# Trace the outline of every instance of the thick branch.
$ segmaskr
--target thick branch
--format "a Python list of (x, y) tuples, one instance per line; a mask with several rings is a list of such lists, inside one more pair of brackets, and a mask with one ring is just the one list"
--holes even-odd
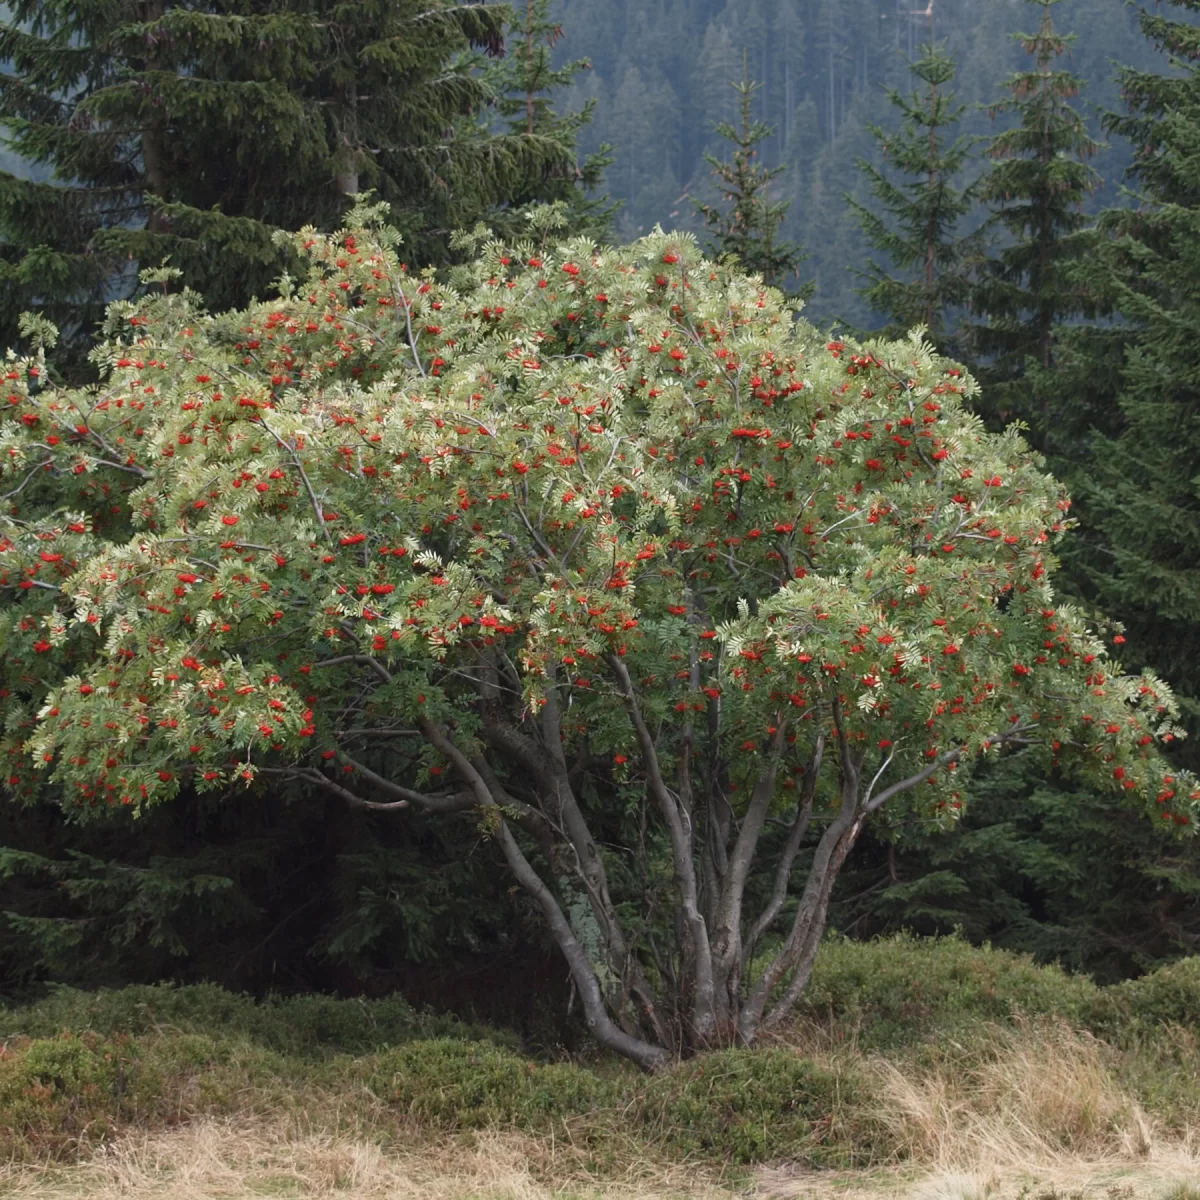
[[(625, 1032), (609, 1016), (604, 995), (594, 968), (554, 895), (526, 858), (506, 822), (501, 819), (497, 836), (510, 868), (520, 883), (530, 892), (541, 907), (555, 940), (566, 959), (582, 1003), (588, 1026), (601, 1044), (629, 1058), (647, 1070), (656, 1070), (667, 1064), (669, 1056), (666, 1050)], [(428, 741), (450, 761), (476, 796), (481, 806), (497, 807), (483, 774), (443, 730), (428, 718), (421, 718), (419, 724)]]
[(612, 899), (604, 860), (574, 791), (562, 746), (561, 717), (552, 676), (542, 711), (542, 745), (507, 724), (492, 720), (483, 729), (489, 743), (513, 757), (535, 776), (545, 797), (543, 804), (553, 805), (553, 817), (574, 855), (575, 871), (584, 887), (593, 914), (603, 934), (612, 968), (636, 1002), (644, 1019), (665, 1046), (671, 1037), (660, 1016), (658, 1000), (630, 947)]
[(831, 885), (865, 818), (858, 810), (857, 790), (853, 781), (843, 778), (841, 803), (838, 813), (818, 842), (808, 877), (787, 939), (752, 988), (739, 1020), (739, 1033), (746, 1043), (753, 1041), (765, 1009), (776, 986), (789, 971), (796, 967), (808, 945), (809, 935), (815, 926), (823, 927), (828, 900), (826, 884)]
[(786, 741), (786, 725), (781, 722), (773, 736), (768, 763), (756, 781), (733, 848), (730, 854), (721, 895), (712, 929), (713, 954), (717, 969), (718, 982), (726, 988), (731, 1010), (735, 1011), (742, 968), (743, 945), (741, 933), (745, 887), (756, 855), (759, 839), (774, 795), (778, 768)]
[(819, 735), (806, 777), (802, 795), (798, 801), (796, 817), (792, 825), (777, 867), (771, 895), (750, 933), (747, 945), (747, 954), (752, 957), (757, 942), (777, 918), (785, 903), (793, 865), (811, 818), (817, 783), (822, 763), (825, 741), (824, 735)]
[(685, 830), (684, 821), (685, 815), (663, 779), (654, 739), (644, 720), (628, 670), (618, 655), (610, 655), (608, 660), (618, 682), (620, 694), (635, 730), (646, 767), (651, 793), (667, 827), (672, 847), (675, 876), (683, 915), (690, 934), (689, 948), (695, 974), (694, 984), (693, 1019), (696, 1035), (703, 1041), (711, 1037), (715, 1029), (717, 1003), (711, 949), (706, 921), (699, 908), (690, 818)]
[[(967, 746), (959, 746), (943, 753), (928, 764), (920, 771), (891, 785), (873, 797), (870, 788), (864, 798), (863, 809), (868, 815), (879, 810), (889, 799), (926, 781), (941, 768), (959, 760), (967, 751)], [(1003, 733), (989, 736), (984, 742), (984, 746), (997, 745), (1024, 741), (1024, 735), (1034, 726), (1022, 725)]]
[(773, 737), (767, 768), (758, 776), (730, 858), (722, 907), (731, 906), (737, 909), (739, 916), (746, 882), (756, 853), (758, 841), (774, 794), (778, 769), (786, 739), (786, 726), (781, 723)]
[(517, 880), (534, 898), (541, 908), (556, 942), (566, 959), (583, 1006), (585, 1018), (590, 1029), (601, 1045), (632, 1060), (647, 1071), (657, 1071), (669, 1063), (667, 1050), (624, 1032), (609, 1017), (598, 979), (586, 954), (576, 938), (567, 919), (552, 893), (527, 860), (505, 822), (501, 822), (497, 836), (507, 862)]
[(367, 666), (373, 670), (384, 682), (389, 684), (392, 680), (392, 676), (385, 666), (376, 659), (368, 655), (362, 655), (352, 654), (319, 661), (313, 664), (313, 669), (325, 668), (352, 663)]

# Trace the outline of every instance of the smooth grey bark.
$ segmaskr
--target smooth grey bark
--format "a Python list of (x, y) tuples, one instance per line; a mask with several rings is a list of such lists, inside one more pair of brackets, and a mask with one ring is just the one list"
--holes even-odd
[[(586, 820), (571, 782), (569, 767), (562, 752), (561, 719), (552, 677), (542, 714), (540, 742), (495, 717), (484, 729), (486, 740), (521, 763), (537, 782), (544, 816), (568, 845), (570, 862), (560, 864), (579, 880), (606, 947), (605, 975), (615, 979), (618, 986), (607, 995), (629, 1033), (644, 1025), (663, 1046), (671, 1046), (674, 1040), (663, 1016), (661, 1004), (626, 937), (613, 903), (604, 860)], [(626, 1013), (627, 1001), (632, 1004), (637, 1014)], [(559, 856), (548, 854), (548, 861), (555, 864)]]
[(743, 961), (743, 910), (745, 890), (756, 855), (761, 834), (774, 795), (779, 764), (786, 741), (787, 724), (779, 720), (774, 736), (767, 767), (757, 779), (733, 849), (729, 855), (711, 936), (715, 976), (718, 984), (719, 1016), (727, 1021), (736, 1021), (738, 1017)]
[[(837, 737), (841, 780), (841, 803), (837, 814), (818, 842), (807, 880), (788, 935), (783, 945), (752, 986), (739, 1018), (739, 1039), (745, 1044), (753, 1043), (775, 989), (791, 971), (787, 992), (794, 990), (792, 1004), (807, 981), (825, 925), (832, 886), (849, 850), (857, 839), (866, 817), (860, 806), (860, 788), (862, 757), (851, 750), (845, 732), (840, 706), (835, 699), (831, 706), (834, 729)], [(771, 1019), (777, 1020), (783, 998), (770, 1011)]]
[[(671, 1056), (665, 1048), (628, 1033), (612, 1020), (596, 972), (551, 890), (528, 861), (502, 816), (498, 824), (497, 835), (507, 863), (520, 884), (533, 896), (541, 909), (556, 943), (566, 960), (583, 1007), (586, 1023), (599, 1043), (650, 1071), (659, 1069), (667, 1064)], [(454, 766), (483, 808), (496, 808), (496, 801), (485, 780), (468, 758), (443, 730), (427, 719), (422, 719), (420, 726), (425, 736)]]
[[(339, 761), (356, 769), (349, 781), (303, 765), (274, 773), (318, 784), (356, 805), (382, 810), (412, 807), (433, 813), (484, 809), (513, 877), (536, 901), (569, 969), (589, 1027), (600, 1044), (653, 1072), (681, 1054), (735, 1039), (745, 1046), (787, 1017), (811, 976), (838, 874), (870, 816), (896, 795), (915, 787), (968, 751), (953, 747), (907, 777), (879, 788), (894, 758), (886, 756), (871, 775), (864, 772), (866, 752), (851, 745), (838, 699), (817, 715), (833, 727), (817, 735), (765, 905), (752, 922), (745, 910), (745, 892), (761, 851), (762, 836), (790, 735), (784, 720), (777, 718), (762, 768), (740, 819), (723, 795), (726, 770), (719, 753), (720, 715), (716, 704), (709, 704), (706, 750), (698, 752), (690, 716), (680, 741), (672, 788), (625, 663), (615, 654), (607, 660), (637, 742), (647, 778), (646, 795), (662, 818), (670, 845), (675, 898), (676, 955), (662, 953), (650, 933), (639, 947), (623, 927), (611, 894), (603, 853), (591, 831), (563, 749), (562, 715), (553, 674), (539, 716), (514, 724), (498, 694), (520, 690), (517, 668), (500, 661), (480, 682), (480, 734), (494, 755), (459, 747), (452, 731), (426, 718), (418, 720), (418, 733), (451, 763), (461, 785), (458, 791), (424, 793), (400, 786), (341, 750)], [(818, 841), (785, 941), (757, 978), (749, 978), (747, 960), (787, 903), (794, 865), (810, 823), (829, 744), (836, 745), (840, 804)], [(585, 944), (563, 903), (567, 878), (579, 882), (603, 942), (601, 950)], [(530, 836), (555, 877), (547, 880), (530, 861), (514, 835), (510, 820)], [(1026, 743), (1033, 726), (1017, 726), (986, 739), (986, 744)], [(352, 654), (335, 661), (360, 663), (386, 683), (392, 678), (384, 665)], [(661, 1005), (643, 962), (652, 961), (671, 1003)], [(387, 799), (370, 801), (353, 790), (356, 779)], [(586, 780), (586, 762), (580, 761), (575, 775)]]
[(758, 941), (778, 917), (785, 904), (793, 866), (811, 819), (816, 788), (823, 760), (825, 737), (819, 734), (813, 756), (806, 773), (803, 790), (797, 804), (797, 812), (789, 831), (788, 837), (776, 868), (772, 891), (762, 912), (756, 921), (747, 940), (746, 954), (751, 959)]
[(685, 813), (663, 778), (654, 740), (644, 720), (628, 670), (619, 657), (614, 655), (608, 659), (619, 684), (620, 694), (633, 724), (646, 766), (650, 791), (666, 824), (670, 840), (682, 919), (690, 936), (688, 944), (693, 964), (693, 992), (691, 1021), (694, 1037), (703, 1044), (712, 1039), (716, 1032), (717, 1006), (711, 946), (705, 917), (700, 910), (695, 867), (693, 826), (689, 818), (685, 829)]

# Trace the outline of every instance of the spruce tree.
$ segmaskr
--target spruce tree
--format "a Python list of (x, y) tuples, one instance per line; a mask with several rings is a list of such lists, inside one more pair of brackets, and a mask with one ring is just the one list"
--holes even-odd
[(917, 325), (925, 325), (930, 339), (943, 353), (952, 350), (953, 311), (964, 306), (969, 296), (969, 270), (976, 252), (976, 239), (959, 234), (960, 227), (974, 200), (974, 188), (956, 183), (970, 156), (970, 140), (964, 136), (949, 139), (966, 106), (957, 103), (949, 86), (957, 74), (955, 64), (941, 44), (930, 41), (909, 68), (917, 86), (907, 94), (892, 88), (887, 95), (902, 117), (897, 130), (870, 127), (884, 157), (902, 177), (894, 181), (884, 169), (863, 159), (858, 163), (882, 212), (877, 212), (847, 195), (846, 201), (856, 212), (867, 243), (889, 258), (892, 272), (879, 263), (871, 263), (861, 294), (886, 321), (883, 334), (894, 337)]
[(713, 256), (732, 255), (749, 273), (760, 274), (767, 284), (780, 287), (787, 278), (796, 276), (807, 255), (795, 244), (779, 240), (779, 230), (789, 210), (790, 201), (772, 202), (770, 191), (771, 182), (787, 169), (784, 165), (768, 168), (758, 160), (758, 146), (774, 132), (772, 125), (752, 117), (753, 100), (761, 85), (749, 79), (744, 63), (742, 79), (731, 83), (738, 101), (738, 125), (723, 121), (715, 124), (715, 131), (733, 145), (733, 158), (727, 162), (708, 152), (704, 157), (717, 181), (719, 203), (695, 202), (695, 208), (704, 220), (710, 234), (708, 247)]
[(0, 120), (15, 151), (50, 177), (36, 181), (0, 173), (0, 343), (13, 343), (18, 312), (35, 307), (76, 333), (90, 330), (103, 302), (134, 287), (137, 267), (168, 258), (213, 307), (228, 307), (263, 292), (289, 260), (273, 238), (275, 227), (335, 227), (357, 192), (372, 189), (390, 203), (414, 262), (443, 260), (450, 232), (514, 198), (537, 198), (577, 172), (569, 145), (550, 133), (488, 129), (482, 114), (494, 95), (478, 67), (479, 55), (503, 53), (506, 8), (435, 0), (209, 0), (195, 7), (164, 0), (16, 0), (0, 30), (0, 58), (11, 65), (0, 79)]
[(552, 96), (571, 88), (580, 74), (591, 69), (590, 61), (585, 57), (554, 66), (554, 51), (564, 37), (563, 25), (550, 17), (550, 0), (518, 0), (507, 31), (507, 54), (491, 61), (484, 80), (496, 98), (493, 105), (509, 135), (543, 147), (549, 162), (566, 147), (573, 156), (564, 168), (528, 177), (525, 190), (506, 196), (504, 210), (491, 213), (489, 222), (498, 233), (519, 236), (526, 228), (513, 225), (509, 217), (527, 203), (561, 203), (567, 207), (567, 227), (573, 232), (599, 236), (607, 235), (616, 206), (593, 195), (613, 159), (606, 143), (576, 165), (576, 146), (581, 131), (591, 120), (597, 104), (593, 97), (575, 111), (558, 112), (554, 106)]
[(1070, 402), (1077, 399), (1056, 372), (1059, 326), (1087, 312), (1088, 305), (1069, 269), (1080, 244), (1075, 236), (1088, 224), (1082, 203), (1100, 179), (1087, 162), (1100, 147), (1089, 135), (1085, 119), (1071, 103), (1080, 90), (1080, 81), (1070, 72), (1055, 65), (1069, 52), (1074, 37), (1058, 34), (1053, 25), (1052, 8), (1059, 0), (1028, 0), (1042, 9), (1038, 31), (1013, 35), (1034, 62), (1005, 82), (1006, 97), (990, 107), (992, 117), (1016, 117), (1018, 124), (990, 138), (987, 149), (995, 164), (979, 183), (979, 198), (993, 208), (990, 224), (1004, 235), (1003, 248), (983, 265), (970, 297), (971, 310), (980, 319), (970, 327), (970, 349), (983, 390), (984, 410), (1002, 423), (1021, 418), (1039, 449), (1064, 452), (1087, 433), (1086, 408)]
[[(1169, 58), (1162, 73), (1124, 69), (1119, 76), (1127, 112), (1106, 116), (1106, 130), (1131, 141), (1137, 206), (1103, 213), (1089, 278), (1096, 293), (1109, 295), (1129, 338), (1117, 401), (1122, 432), (1095, 440), (1090, 485), (1081, 493), (1091, 535), (1090, 583), (1097, 597), (1125, 620), (1129, 641), (1127, 656), (1134, 663), (1153, 663), (1180, 692), (1194, 735), (1200, 728), (1200, 688), (1194, 670), (1200, 651), (1200, 493), (1196, 465), (1200, 458), (1200, 302), (1195, 283), (1200, 273), (1200, 29), (1188, 16), (1200, 12), (1200, 0), (1170, 0), (1178, 13), (1142, 12), (1141, 31)], [(1198, 760), (1195, 735), (1180, 751), (1184, 759)]]

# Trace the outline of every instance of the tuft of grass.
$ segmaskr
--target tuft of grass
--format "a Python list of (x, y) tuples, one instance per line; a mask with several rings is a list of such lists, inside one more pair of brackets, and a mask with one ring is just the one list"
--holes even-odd
[(1160, 1200), (1200, 1200), (1200, 1179), (1190, 1181), (1184, 1180), (1174, 1181), (1162, 1194)]
[(1060, 1021), (1026, 1022), (1014, 1029), (996, 1025), (981, 1027), (969, 1043), (951, 1042), (900, 1062), (877, 1056), (868, 1061), (877, 1100), (877, 1117), (891, 1133), (899, 1157), (948, 1169), (967, 1169), (979, 1162), (1012, 1169), (1030, 1161), (1046, 1162), (1065, 1158), (1143, 1162), (1160, 1139), (1160, 1130), (1119, 1074), (1119, 1061), (1099, 1040)]

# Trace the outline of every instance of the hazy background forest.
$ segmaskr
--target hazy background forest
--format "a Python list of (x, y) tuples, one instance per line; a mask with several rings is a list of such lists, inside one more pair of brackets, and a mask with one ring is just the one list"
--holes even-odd
[[(957, 64), (956, 97), (968, 107), (957, 132), (982, 139), (999, 131), (986, 109), (1000, 97), (1003, 80), (1023, 66), (1024, 52), (1010, 35), (1034, 29), (1038, 14), (1021, 0), (935, 0), (932, 22), (925, 9), (906, 0), (673, 0), (642, 4), (633, 0), (557, 0), (555, 10), (563, 28), (562, 57), (589, 57), (593, 69), (579, 75), (569, 94), (572, 109), (595, 99), (595, 116), (579, 138), (585, 152), (611, 142), (616, 158), (606, 177), (606, 190), (623, 204), (616, 228), (627, 238), (661, 225), (696, 228), (693, 202), (711, 199), (712, 174), (702, 155), (722, 151), (714, 123), (735, 120), (737, 96), (729, 84), (742, 77), (743, 65), (761, 85), (753, 114), (775, 128), (761, 150), (765, 163), (786, 168), (774, 185), (775, 198), (792, 202), (781, 232), (810, 254), (801, 274), (815, 285), (808, 314), (818, 325), (843, 318), (869, 328), (872, 315), (855, 289), (862, 285), (855, 272), (872, 256), (854, 212), (843, 200), (847, 194), (870, 204), (869, 189), (856, 163), (880, 157), (868, 126), (893, 127), (900, 119), (884, 97), (887, 88), (909, 89), (907, 65), (933, 33)], [(1137, 10), (1117, 0), (1065, 0), (1053, 10), (1058, 30), (1077, 35), (1067, 66), (1085, 85), (1077, 104), (1100, 141), (1100, 112), (1121, 107), (1114, 63), (1145, 69), (1158, 57), (1137, 29)], [(1086, 202), (1089, 212), (1117, 203), (1131, 151), (1123, 139), (1111, 139), (1093, 162), (1104, 183)], [(975, 157), (965, 175), (978, 175), (986, 164)]]

